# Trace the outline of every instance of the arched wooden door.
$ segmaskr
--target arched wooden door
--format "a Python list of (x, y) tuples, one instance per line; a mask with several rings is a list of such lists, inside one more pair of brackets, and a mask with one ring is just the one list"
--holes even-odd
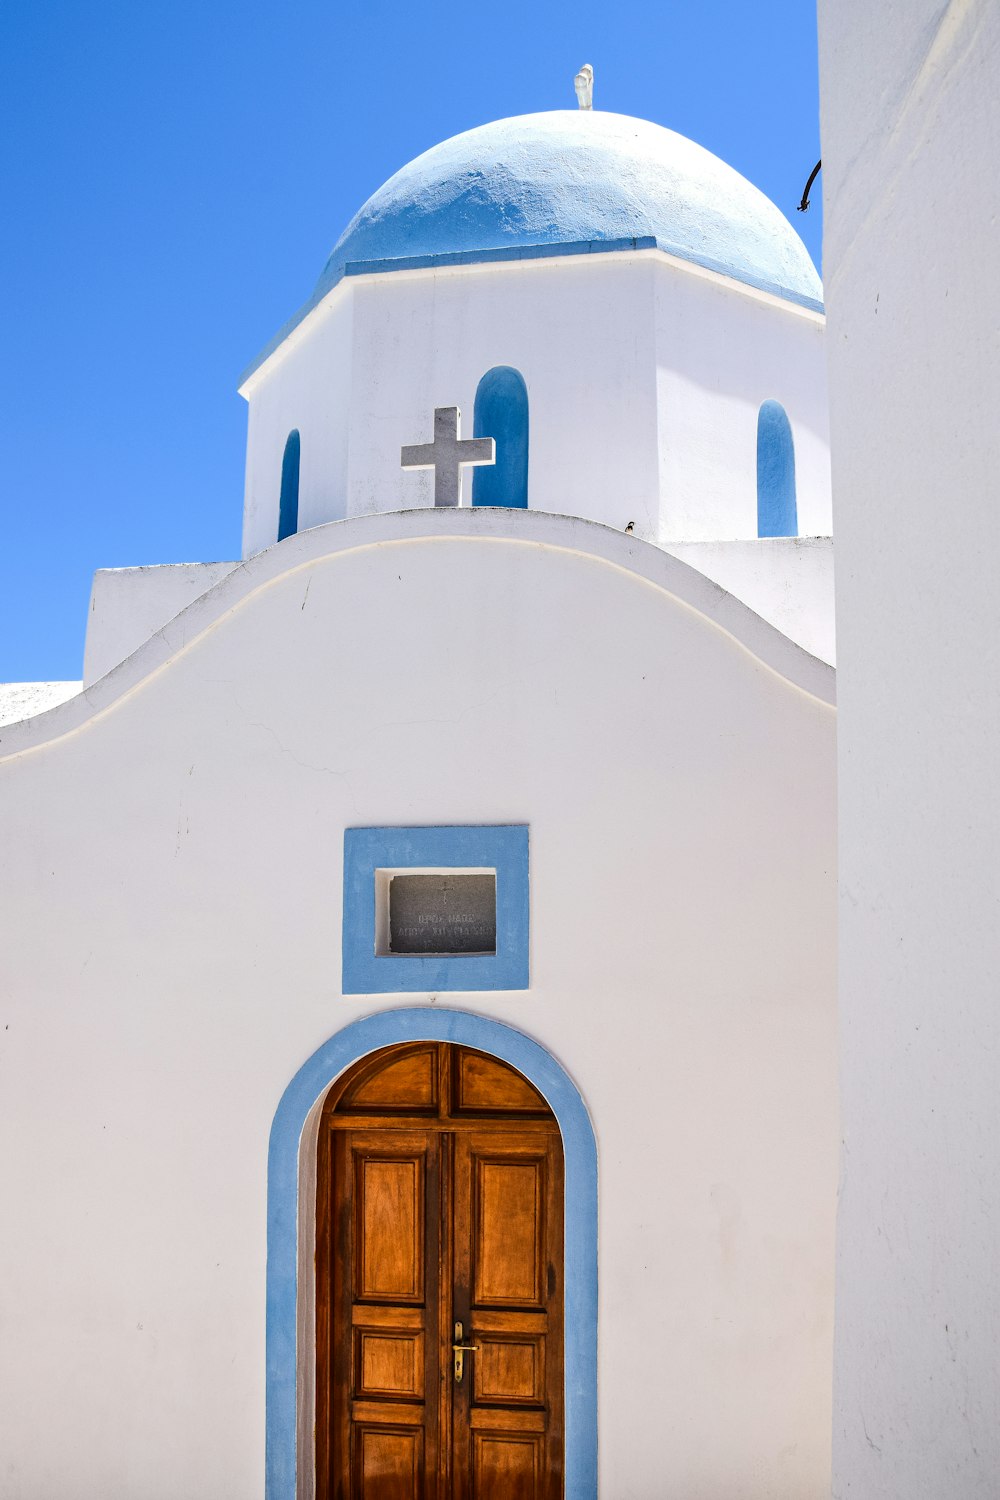
[(560, 1500), (563, 1490), (563, 1159), (558, 1125), (541, 1095), (513, 1068), (486, 1054), (448, 1043), (417, 1043), (388, 1048), (366, 1058), (335, 1084), (324, 1106), (319, 1136), (317, 1210), (317, 1494), (320, 1500)]

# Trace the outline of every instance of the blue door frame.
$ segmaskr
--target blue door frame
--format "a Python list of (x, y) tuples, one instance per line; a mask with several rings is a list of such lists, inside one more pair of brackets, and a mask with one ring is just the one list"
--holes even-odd
[(271, 1130), (268, 1159), (266, 1338), (266, 1500), (295, 1500), (297, 1467), (297, 1361), (299, 1170), (303, 1131), (309, 1114), (331, 1083), (358, 1059), (385, 1046), (419, 1040), (454, 1042), (493, 1054), (517, 1069), (545, 1096), (561, 1128), (565, 1166), (565, 1500), (597, 1500), (597, 1157), (594, 1133), (583, 1099), (565, 1071), (543, 1047), (512, 1027), (479, 1015), (428, 1006), (382, 1011), (344, 1027), (317, 1050), (296, 1074), (281, 1097)]

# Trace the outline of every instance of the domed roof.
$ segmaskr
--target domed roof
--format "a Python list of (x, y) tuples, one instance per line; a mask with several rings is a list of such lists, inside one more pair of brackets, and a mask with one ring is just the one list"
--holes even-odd
[(315, 291), (313, 303), (351, 269), (392, 269), (391, 263), (490, 260), (628, 246), (635, 240), (806, 305), (819, 306), (822, 286), (805, 246), (781, 212), (767, 197), (726, 163), (684, 137), (651, 122), (607, 112), (564, 110), (506, 118), (457, 135), (417, 157), (388, 180), (359, 210), (334, 247)]

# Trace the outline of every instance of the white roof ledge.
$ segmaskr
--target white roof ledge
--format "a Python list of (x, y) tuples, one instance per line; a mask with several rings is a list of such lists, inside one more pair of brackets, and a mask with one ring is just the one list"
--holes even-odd
[(591, 521), (531, 509), (424, 508), (352, 518), (303, 531), (243, 561), (113, 669), (82, 692), (42, 714), (0, 728), (0, 758), (22, 753), (68, 735), (112, 708), (224, 618), (281, 576), (307, 568), (320, 559), (374, 547), (403, 546), (444, 539), (458, 544), (490, 538), (505, 544), (545, 547), (593, 558), (661, 589), (711, 622), (761, 663), (801, 691), (832, 707), (835, 703), (835, 669), (810, 654), (700, 572), (652, 544)]

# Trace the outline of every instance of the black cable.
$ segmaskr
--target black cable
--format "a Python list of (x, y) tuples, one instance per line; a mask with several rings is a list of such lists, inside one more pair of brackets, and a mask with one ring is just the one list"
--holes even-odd
[(809, 194), (814, 182), (822, 167), (822, 160), (819, 160), (810, 175), (804, 189), (801, 201), (797, 207), (797, 211), (803, 212), (808, 210), (810, 206)]

